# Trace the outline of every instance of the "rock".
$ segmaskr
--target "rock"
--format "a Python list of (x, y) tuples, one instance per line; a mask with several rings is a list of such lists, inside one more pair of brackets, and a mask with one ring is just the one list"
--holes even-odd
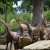
[[(0, 45), (0, 49), (6, 49), (6, 45)], [(14, 45), (12, 43), (12, 48), (11, 49), (14, 50)], [(10, 49), (10, 43), (8, 45), (8, 49)]]
[(5, 49), (6, 47), (6, 45), (0, 45), (0, 49)]
[(33, 42), (29, 39), (25, 38), (20, 38), (20, 44), (19, 42), (20, 49), (23, 48), (23, 47), (28, 45), (32, 43)]
[(0, 36), (0, 45), (5, 45), (6, 43), (6, 38), (1, 37), (3, 38), (1, 38)]
[[(30, 39), (24, 38), (22, 36), (20, 40), (19, 47), (22, 48), (25, 46), (31, 44), (32, 41)], [(2, 41), (0, 41), (0, 49), (5, 49), (6, 48), (6, 44), (5, 41), (3, 41), (3, 38), (0, 39), (0, 40), (2, 40)], [(12, 44), (12, 50), (14, 50), (14, 43)], [(10, 49), (10, 43), (9, 42), (8, 49)], [(5, 46), (4, 43), (5, 43)], [(5, 39), (4, 39), (5, 40)]]
[(23, 47), (23, 50), (28, 50), (39, 49), (50, 49), (50, 40), (45, 40), (41, 41), (38, 41), (34, 43), (27, 46)]

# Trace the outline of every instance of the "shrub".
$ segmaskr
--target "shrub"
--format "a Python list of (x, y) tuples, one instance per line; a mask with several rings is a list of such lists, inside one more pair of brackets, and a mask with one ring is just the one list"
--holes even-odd
[[(21, 18), (22, 18), (28, 22), (29, 22), (30, 17), (30, 13), (26, 13), (16, 14), (9, 13), (8, 15), (7, 13), (7, 24), (9, 27), (9, 24), (12, 19)], [(18, 23), (12, 23), (11, 28), (12, 31), (16, 31), (14, 30), (20, 27), (19, 26)], [(4, 25), (0, 23), (0, 34), (4, 34), (5, 30), (5, 26), (2, 26)], [(4, 14), (0, 14), (0, 19), (4, 20), (5, 19), (5, 15)], [(24, 23), (24, 22), (23, 21), (23, 23)]]
[(50, 10), (46, 11), (44, 13), (45, 19), (50, 20)]

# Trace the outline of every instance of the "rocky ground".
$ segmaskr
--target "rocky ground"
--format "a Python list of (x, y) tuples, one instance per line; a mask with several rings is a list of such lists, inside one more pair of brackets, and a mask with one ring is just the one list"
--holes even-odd
[(44, 40), (42, 41), (38, 41), (34, 43), (27, 46), (23, 47), (23, 49), (28, 50), (39, 49), (39, 50), (42, 49), (49, 49), (50, 50), (50, 40)]
[[(50, 40), (44, 40), (42, 41), (38, 41), (32, 44), (28, 45), (24, 47), (22, 47), (24, 48), (19, 50), (23, 50), (42, 50), (40, 49), (50, 50)], [(2, 50), (6, 48), (6, 44), (3, 42), (6, 42), (5, 35), (1, 35), (3, 36), (0, 36), (0, 50)], [(25, 37), (23, 38), (31, 39), (28, 33), (24, 32), (24, 35), (20, 38)], [(12, 44), (12, 50), (14, 50), (14, 46)], [(10, 42), (8, 48), (10, 49)], [(1, 39), (1, 37), (2, 37), (2, 38)], [(2, 42), (2, 40), (3, 40), (3, 41)], [(3, 46), (3, 44), (4, 44), (4, 45)]]
[[(39, 50), (43, 49), (44, 50), (45, 49), (50, 50), (50, 40), (45, 40), (41, 41), (38, 41), (34, 43), (27, 46), (23, 47), (24, 48), (20, 50)], [(0, 45), (0, 49), (5, 49), (6, 47), (6, 45)], [(14, 50), (14, 47), (12, 45), (12, 50)], [(9, 49), (9, 46), (8, 47)]]
[[(2, 50), (6, 48), (6, 38), (5, 35), (2, 35), (0, 36), (0, 50), (2, 49)], [(29, 39), (31, 39), (28, 33), (24, 32), (24, 35), (20, 37), (22, 40), (24, 39), (22, 39), (23, 38), (25, 39), (24, 41), (22, 41), (22, 44), (24, 44), (24, 45), (22, 45), (22, 48), (24, 45), (27, 45), (27, 44), (24, 44), (25, 42), (24, 42), (26, 39), (29, 43), (28, 44), (29, 44), (30, 42), (29, 42)], [(12, 50), (14, 50), (14, 44), (12, 44)], [(8, 49), (10, 49), (10, 43), (9, 42)], [(27, 39), (26, 38), (27, 38)], [(28, 39), (28, 40), (27, 39)], [(21, 44), (20, 45), (21, 45)]]

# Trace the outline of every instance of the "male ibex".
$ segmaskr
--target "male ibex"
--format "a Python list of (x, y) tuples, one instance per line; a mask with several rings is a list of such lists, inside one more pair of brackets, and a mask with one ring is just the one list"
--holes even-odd
[[(49, 37), (48, 38), (50, 41), (50, 28), (47, 28), (47, 25), (46, 25), (48, 22), (47, 23), (44, 19), (43, 22), (43, 26), (46, 28), (44, 29), (47, 33), (44, 34)], [(49, 23), (50, 23), (50, 22), (49, 22)]]
[[(41, 32), (42, 28), (41, 29), (38, 27), (33, 27), (33, 30), (26, 21), (20, 18), (17, 19), (23, 21), (26, 23), (28, 30), (28, 32), (32, 39), (32, 41), (33, 43), (33, 40), (36, 41), (39, 39), (34, 37), (37, 36), (41, 37), (40, 38), (40, 39), (44, 39), (43, 36), (43, 32)], [(16, 19), (16, 21), (17, 21), (17, 20)], [(43, 29), (44, 29), (44, 28), (43, 27)]]
[[(21, 33), (23, 34), (24, 31), (27, 31), (28, 33), (28, 28), (26, 24), (22, 24), (21, 21), (22, 21), (21, 18), (17, 18), (19, 19), (15, 19), (17, 20), (15, 21), (19, 23)], [(29, 23), (29, 25), (31, 28), (32, 30), (36, 27), (32, 27)]]
[(20, 23), (19, 24), (20, 30), (21, 31), (21, 35), (23, 35), (23, 32), (26, 31), (28, 32), (28, 28), (26, 24), (21, 24), (21, 20), (17, 19), (16, 18), (16, 22)]
[(6, 41), (7, 45), (6, 46), (6, 50), (8, 49), (8, 43), (11, 42), (10, 47), (11, 50), (12, 42), (14, 42), (15, 40), (17, 47), (16, 47), (18, 50), (19, 46), (20, 37), (19, 33), (15, 32), (12, 32), (5, 22), (2, 20), (0, 20), (0, 22), (1, 22), (5, 25), (6, 29)]

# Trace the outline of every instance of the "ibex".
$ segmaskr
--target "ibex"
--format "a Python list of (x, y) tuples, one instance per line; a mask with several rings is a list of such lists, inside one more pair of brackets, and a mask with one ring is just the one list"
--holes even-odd
[[(2, 20), (0, 20), (0, 22), (1, 22), (5, 25), (6, 29), (6, 44), (7, 42), (6, 46), (6, 50), (8, 49), (8, 43), (11, 42), (10, 47), (11, 50), (12, 42), (16, 42), (16, 44), (15, 48), (18, 49), (19, 47), (20, 36), (19, 33), (15, 32), (12, 32), (5, 22)], [(17, 47), (16, 48), (16, 46), (17, 46)]]
[(47, 21), (43, 20), (43, 26), (46, 28), (44, 30), (48, 33), (44, 34), (47, 35), (49, 40), (50, 40), (50, 28), (47, 28), (47, 25), (45, 24), (49, 23), (50, 25), (50, 22), (45, 22)]
[[(24, 31), (27, 31), (28, 33), (28, 28), (26, 24), (22, 24), (21, 21), (22, 21), (21, 18), (20, 18), (16, 19), (16, 22), (18, 22), (20, 27), (20, 28), (22, 35)], [(32, 27), (29, 23), (29, 26), (31, 27), (32, 31), (35, 27)]]
[(26, 24), (21, 24), (21, 20), (17, 19), (16, 18), (16, 22), (20, 23), (19, 24), (20, 30), (21, 31), (21, 35), (23, 35), (23, 32), (26, 31), (28, 32), (28, 28)]
[[(34, 28), (36, 27), (33, 27), (33, 30), (26, 21), (20, 18), (17, 19), (23, 21), (26, 23), (28, 30), (28, 32), (32, 39), (32, 41), (33, 43), (33, 40), (36, 41), (39, 39), (34, 36), (39, 36), (40, 38), (41, 39), (45, 39), (43, 38), (43, 34), (42, 30), (41, 32), (42, 28), (41, 29), (38, 27)], [(17, 21), (17, 20), (16, 19), (16, 21)], [(44, 29), (44, 28), (43, 27), (43, 29)]]

